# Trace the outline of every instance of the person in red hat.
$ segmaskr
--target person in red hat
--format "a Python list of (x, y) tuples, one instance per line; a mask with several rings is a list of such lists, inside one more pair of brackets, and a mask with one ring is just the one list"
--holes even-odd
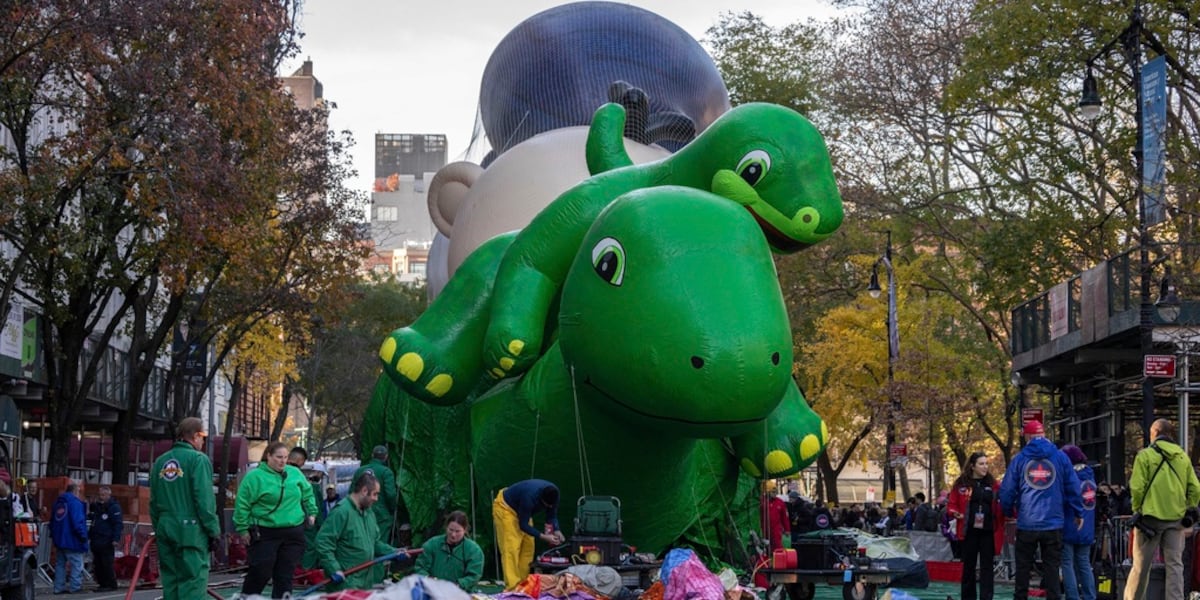
[(999, 491), (1001, 508), (1005, 515), (1017, 517), (1017, 531), (1015, 547), (1016, 565), (1014, 600), (1027, 600), (1031, 573), (1036, 550), (1040, 549), (1043, 563), (1042, 588), (1049, 600), (1057, 600), (1061, 593), (1059, 578), (1063, 546), (1062, 530), (1071, 518), (1076, 529), (1083, 526), (1083, 509), (1079, 479), (1068, 457), (1045, 437), (1041, 422), (1031, 420), (1022, 427), (1026, 444), (1009, 465)]

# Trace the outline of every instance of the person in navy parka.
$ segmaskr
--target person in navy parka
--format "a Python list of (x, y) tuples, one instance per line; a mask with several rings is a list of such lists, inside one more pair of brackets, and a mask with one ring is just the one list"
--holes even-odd
[(1083, 511), (1079, 479), (1067, 456), (1045, 437), (1042, 423), (1030, 420), (1022, 429), (1028, 443), (1009, 465), (999, 491), (1001, 507), (1005, 515), (1016, 516), (1017, 530), (1015, 547), (1016, 565), (1014, 600), (1027, 600), (1030, 578), (1036, 550), (1040, 547), (1043, 564), (1042, 588), (1049, 600), (1057, 600), (1060, 596), (1059, 571), (1062, 555), (1062, 531), (1069, 523), (1079, 530), (1083, 524)]
[(1097, 592), (1090, 560), (1091, 548), (1095, 540), (1095, 520), (1098, 495), (1098, 488), (1092, 468), (1087, 463), (1087, 457), (1081, 449), (1073, 445), (1065, 445), (1062, 450), (1070, 460), (1080, 480), (1080, 491), (1083, 509), (1083, 527), (1075, 528), (1071, 523), (1063, 527), (1062, 575), (1067, 600), (1096, 600)]

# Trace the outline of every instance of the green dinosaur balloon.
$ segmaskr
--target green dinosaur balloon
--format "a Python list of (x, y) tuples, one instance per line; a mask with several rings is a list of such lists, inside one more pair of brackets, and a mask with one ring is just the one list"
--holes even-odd
[(386, 372), (408, 392), (426, 401), (448, 405), (462, 401), (478, 388), (483, 375), (498, 379), (522, 373), (541, 356), (551, 337), (556, 303), (573, 256), (598, 214), (618, 196), (637, 189), (674, 185), (709, 191), (726, 199), (755, 220), (773, 250), (787, 252), (802, 249), (831, 235), (841, 224), (843, 213), (827, 150), (821, 135), (806, 118), (789, 109), (771, 104), (745, 104), (726, 113), (679, 152), (660, 161), (632, 166), (621, 141), (625, 109), (614, 103), (598, 109), (587, 142), (589, 169), (597, 174), (562, 194), (519, 233), (502, 257), (490, 306), (479, 306), (480, 298), (460, 298), (446, 301), (452, 305), (391, 334), (379, 351)]
[[(532, 476), (555, 481), (563, 492), (564, 524), (573, 515), (571, 500), (587, 493), (615, 495), (623, 501), (624, 539), (642, 550), (657, 552), (681, 539), (716, 548), (727, 525), (753, 526), (752, 477), (789, 475), (813, 462), (826, 445), (828, 432), (791, 379), (792, 349), (791, 331), (767, 239), (756, 219), (741, 205), (701, 189), (657, 185), (620, 194), (598, 213), (569, 254), (559, 302), (551, 311), (551, 342), (523, 376), (490, 385), (485, 377), (471, 402), (442, 407), (416, 400), (382, 376), (363, 428), (364, 446), (387, 442), (392, 448), (405, 503), (417, 530), (432, 524), (439, 509), (469, 508), (479, 529), (487, 531), (491, 520), (480, 511), (501, 487)], [(460, 298), (461, 328), (480, 328), (505, 274), (503, 265), (522, 237), (509, 234), (489, 241), (464, 262), (440, 298)], [(424, 316), (450, 324), (445, 305), (435, 303)]]

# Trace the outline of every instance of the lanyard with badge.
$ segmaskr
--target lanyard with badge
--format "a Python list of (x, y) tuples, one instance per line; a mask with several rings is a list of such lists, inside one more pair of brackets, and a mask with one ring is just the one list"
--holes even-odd
[(976, 510), (973, 519), (972, 527), (975, 529), (985, 529), (985, 505), (986, 495), (982, 493), (978, 481), (972, 494), (976, 499)]

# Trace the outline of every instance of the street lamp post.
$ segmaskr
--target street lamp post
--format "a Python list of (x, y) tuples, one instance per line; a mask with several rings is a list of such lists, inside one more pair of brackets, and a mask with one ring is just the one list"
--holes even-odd
[[(1079, 103), (1082, 116), (1090, 120), (1097, 118), (1100, 114), (1101, 102), (1096, 81), (1092, 71), (1093, 63), (1110, 52), (1117, 43), (1122, 43), (1132, 70), (1132, 81), (1136, 97), (1135, 113), (1136, 131), (1136, 142), (1134, 151), (1136, 178), (1135, 190), (1138, 212), (1139, 266), (1140, 275), (1139, 308), (1139, 347), (1143, 365), (1146, 355), (1153, 352), (1154, 307), (1151, 300), (1151, 262), (1149, 256), (1150, 237), (1148, 229), (1145, 185), (1146, 167), (1144, 151), (1145, 120), (1143, 110), (1142, 62), (1141, 41), (1145, 32), (1141, 3), (1137, 0), (1134, 6), (1129, 25), (1114, 39), (1110, 41), (1096, 54), (1088, 59), (1082, 97)], [(1149, 445), (1150, 426), (1154, 419), (1155, 394), (1153, 380), (1142, 373), (1142, 426), (1145, 445)]]
[(874, 264), (868, 291), (873, 298), (878, 298), (881, 293), (878, 276), (878, 268), (880, 264), (885, 266), (887, 277), (887, 313), (888, 359), (887, 380), (889, 404), (885, 438), (884, 487), (884, 496), (886, 499), (887, 492), (896, 490), (896, 477), (892, 462), (891, 451), (896, 442), (896, 430), (895, 426), (899, 410), (899, 402), (894, 390), (894, 367), (899, 351), (899, 342), (897, 324), (897, 313), (895, 277), (892, 259), (891, 231), (886, 232), (885, 254)]

